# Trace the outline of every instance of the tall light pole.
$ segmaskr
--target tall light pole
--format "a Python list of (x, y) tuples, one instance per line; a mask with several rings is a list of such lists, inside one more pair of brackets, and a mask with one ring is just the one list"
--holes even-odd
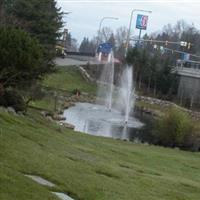
[(133, 10), (132, 10), (130, 18), (129, 26), (128, 31), (126, 43), (125, 54), (125, 58), (126, 56), (128, 51), (129, 45), (130, 36), (132, 21), (133, 17), (133, 13), (137, 11), (141, 12), (152, 13), (152, 11), (147, 10), (135, 9)]
[[(67, 39), (68, 29), (63, 26), (64, 30), (63, 31), (63, 47), (66, 48), (68, 48), (69, 46), (68, 44), (68, 47), (67, 46)], [(72, 13), (73, 12), (62, 12), (63, 16), (66, 15), (66, 16)], [(66, 27), (66, 22), (64, 22), (63, 23)]]
[(99, 25), (98, 36), (97, 42), (97, 46), (98, 48), (100, 37), (100, 33), (103, 21), (107, 19), (116, 20), (118, 20), (118, 18), (114, 17), (103, 17), (100, 21)]

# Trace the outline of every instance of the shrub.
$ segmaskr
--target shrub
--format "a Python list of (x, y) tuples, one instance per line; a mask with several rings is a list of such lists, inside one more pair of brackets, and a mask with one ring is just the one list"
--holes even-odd
[(36, 80), (41, 78), (48, 70), (48, 66), (44, 64), (44, 54), (41, 46), (37, 40), (33, 38), (27, 33), (21, 30), (9, 27), (0, 27), (0, 58), (1, 56), (0, 63), (0, 82), (5, 88), (10, 86), (17, 87), (21, 85), (29, 84)]
[(3, 95), (0, 96), (0, 106), (9, 107), (13, 107), (17, 112), (20, 111), (25, 111), (26, 109), (26, 105), (23, 99), (19, 93), (13, 90), (6, 90)]
[(72, 93), (75, 95), (79, 95), (77, 96), (81, 95), (81, 91), (78, 89), (74, 89)]
[(17, 92), (18, 91), (24, 100), (27, 106), (28, 106), (31, 101), (40, 100), (45, 97), (45, 93), (46, 94), (44, 89), (42, 89), (41, 85), (39, 83), (35, 82), (35, 84), (30, 85), (19, 88), (18, 88)]
[(159, 144), (166, 146), (175, 147), (181, 147), (186, 146), (186, 144), (188, 140), (188, 138), (191, 138), (195, 131), (194, 125), (193, 124), (189, 116), (184, 112), (176, 108), (171, 108), (164, 116), (157, 120), (155, 126), (154, 135), (156, 139), (156, 143)]

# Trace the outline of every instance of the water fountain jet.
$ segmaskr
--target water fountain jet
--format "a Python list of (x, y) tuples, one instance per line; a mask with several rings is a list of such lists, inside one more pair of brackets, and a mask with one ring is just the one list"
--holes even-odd
[(102, 136), (107, 137), (119, 138), (124, 139), (130, 139), (132, 136), (129, 134), (130, 130), (140, 129), (143, 125), (142, 123), (132, 116), (130, 116), (130, 112), (134, 105), (135, 99), (133, 83), (133, 70), (132, 66), (125, 66), (121, 77), (117, 82), (118, 87), (114, 85), (115, 66), (114, 65), (114, 55), (112, 51), (109, 55), (108, 53), (107, 62), (103, 68), (101, 77), (99, 82), (98, 100), (104, 99), (104, 104), (100, 106), (97, 100), (97, 104), (77, 103), (75, 107), (70, 108), (63, 113), (66, 118), (68, 123), (75, 125), (75, 131), (85, 132), (89, 134)]
[(111, 113), (112, 105), (112, 103), (113, 99), (112, 101), (113, 96), (114, 82), (114, 55), (112, 50), (111, 53), (109, 55), (108, 61), (110, 64), (111, 69), (110, 82), (109, 81), (110, 88), (110, 92), (109, 101), (108, 108)]

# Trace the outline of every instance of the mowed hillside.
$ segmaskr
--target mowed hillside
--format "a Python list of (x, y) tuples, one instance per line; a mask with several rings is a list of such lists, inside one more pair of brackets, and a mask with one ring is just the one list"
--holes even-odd
[[(154, 200), (158, 199), (175, 200), (199, 200), (200, 196), (200, 153), (185, 152), (178, 150), (140, 144), (136, 144), (129, 142), (92, 136), (75, 132), (50, 123), (37, 112), (30, 109), (26, 116), (15, 116), (4, 112), (0, 112), (0, 156), (1, 160), (0, 181), (0, 200), (38, 200), (57, 199), (49, 191), (61, 191), (66, 193), (75, 199), (80, 200), (145, 200)], [(55, 188), (50, 188), (39, 185), (31, 180), (24, 176), (24, 174), (38, 175), (56, 184)]]

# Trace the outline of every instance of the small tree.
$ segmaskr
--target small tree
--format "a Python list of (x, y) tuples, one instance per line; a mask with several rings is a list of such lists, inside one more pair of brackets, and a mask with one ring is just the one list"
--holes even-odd
[(31, 84), (35, 80), (39, 79), (48, 71), (47, 66), (43, 62), (43, 51), (37, 40), (30, 37), (28, 33), (18, 29), (7, 27), (0, 27), (0, 58), (1, 56), (0, 63), (0, 81), (3, 87), (5, 88), (10, 86), (14, 87), (18, 87), (20, 85), (27, 84)]
[(81, 43), (79, 48), (79, 52), (88, 53), (95, 53), (96, 47), (96, 42), (94, 40), (90, 40), (86, 37), (84, 37)]
[(187, 114), (180, 110), (175, 108), (171, 108), (164, 116), (157, 120), (156, 124), (155, 129), (154, 135), (157, 141), (157, 143), (165, 146), (176, 147), (174, 146), (183, 147), (187, 136), (192, 136), (193, 130), (194, 132), (194, 127), (190, 118)]

